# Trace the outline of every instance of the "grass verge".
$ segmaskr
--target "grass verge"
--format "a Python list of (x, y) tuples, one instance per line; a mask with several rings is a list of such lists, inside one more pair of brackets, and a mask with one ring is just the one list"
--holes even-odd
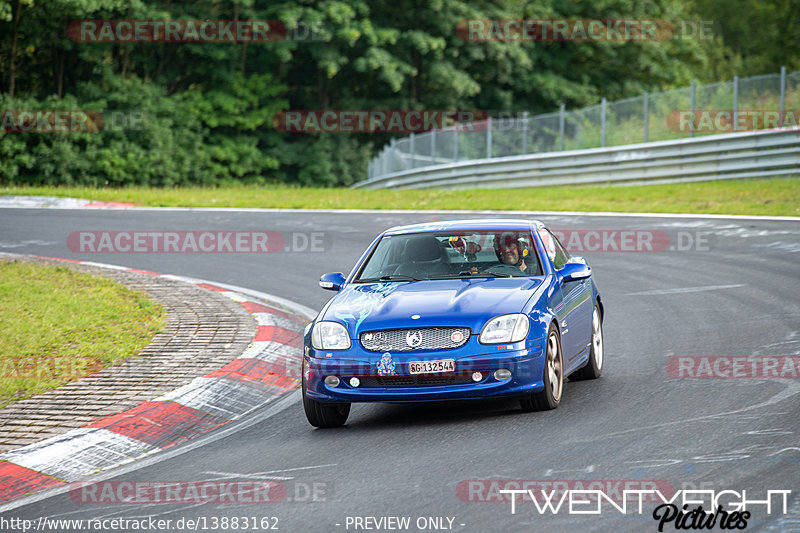
[(138, 354), (164, 326), (165, 318), (162, 308), (144, 296), (111, 280), (80, 273), (63, 266), (46, 266), (24, 262), (0, 261), (0, 313), (4, 325), (0, 332), (0, 407), (57, 387), (70, 381), (93, 373), (108, 365)]
[(498, 210), (641, 212), (800, 216), (800, 176), (794, 177), (748, 180), (728, 180), (693, 183), (634, 186), (595, 186), (549, 187), (521, 189), (415, 190), (362, 190), (319, 188), (305, 188), (282, 185), (257, 187), (193, 188), (174, 188), (164, 189), (142, 188), (101, 189), (72, 187), (0, 187), (0, 195), (33, 195), (83, 198), (98, 201), (130, 202), (140, 206), (169, 207), (227, 207), (270, 208), (355, 209)]

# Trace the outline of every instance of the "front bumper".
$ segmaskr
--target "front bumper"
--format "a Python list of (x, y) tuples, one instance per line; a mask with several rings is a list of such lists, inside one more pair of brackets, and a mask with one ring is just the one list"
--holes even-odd
[[(387, 365), (382, 365), (383, 376), (378, 369), (382, 354), (364, 350), (357, 340), (353, 340), (353, 348), (341, 351), (319, 351), (306, 344), (303, 366), (304, 389), (308, 398), (324, 402), (410, 402), (519, 396), (543, 389), (544, 338), (503, 345), (483, 345), (477, 342), (477, 336), (473, 335), (463, 347), (457, 349), (417, 352), (403, 352), (391, 353), (392, 373), (387, 373)], [(455, 372), (411, 375), (408, 364), (413, 361), (430, 361), (453, 359), (455, 363)], [(494, 371), (503, 368), (511, 370), (511, 379), (495, 380)], [(341, 382), (335, 387), (324, 384), (325, 376), (337, 376)], [(358, 377), (361, 384), (355, 387), (350, 384), (351, 377)], [(480, 380), (474, 381), (472, 376), (480, 372)]]

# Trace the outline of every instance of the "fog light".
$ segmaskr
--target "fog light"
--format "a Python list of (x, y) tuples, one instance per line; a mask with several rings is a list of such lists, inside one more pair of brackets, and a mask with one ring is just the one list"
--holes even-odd
[(359, 378), (355, 377), (351, 377), (349, 381), (350, 385), (355, 388), (356, 386), (357, 388), (360, 384), (360, 382)]
[(483, 376), (481, 372), (475, 372), (472, 374), (472, 378), (474, 382), (478, 382), (482, 380), (483, 378)]
[(331, 375), (325, 377), (324, 382), (327, 386), (331, 387), (335, 387), (339, 385), (340, 381), (340, 379), (336, 376)]
[(501, 381), (506, 380), (511, 378), (512, 374), (510, 370), (506, 369), (499, 369), (494, 372), (494, 376), (496, 380)]

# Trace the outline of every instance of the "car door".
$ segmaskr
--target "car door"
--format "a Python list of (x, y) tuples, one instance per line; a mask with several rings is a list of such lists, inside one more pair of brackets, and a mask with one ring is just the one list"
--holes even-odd
[[(575, 358), (589, 345), (591, 334), (591, 326), (592, 308), (590, 283), (588, 279), (560, 282), (557, 291), (561, 293), (556, 296), (554, 307), (561, 331), (562, 350), (567, 372), (575, 365)], [(569, 254), (554, 235), (545, 228), (541, 228), (539, 232), (548, 254), (556, 270), (562, 269), (571, 258)]]

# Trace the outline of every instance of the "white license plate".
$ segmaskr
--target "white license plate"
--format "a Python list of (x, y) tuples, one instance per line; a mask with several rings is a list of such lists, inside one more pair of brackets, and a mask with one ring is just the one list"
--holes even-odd
[(409, 362), (409, 369), (411, 374), (432, 373), (455, 372), (455, 362), (452, 358), (446, 360), (418, 361), (413, 361)]

